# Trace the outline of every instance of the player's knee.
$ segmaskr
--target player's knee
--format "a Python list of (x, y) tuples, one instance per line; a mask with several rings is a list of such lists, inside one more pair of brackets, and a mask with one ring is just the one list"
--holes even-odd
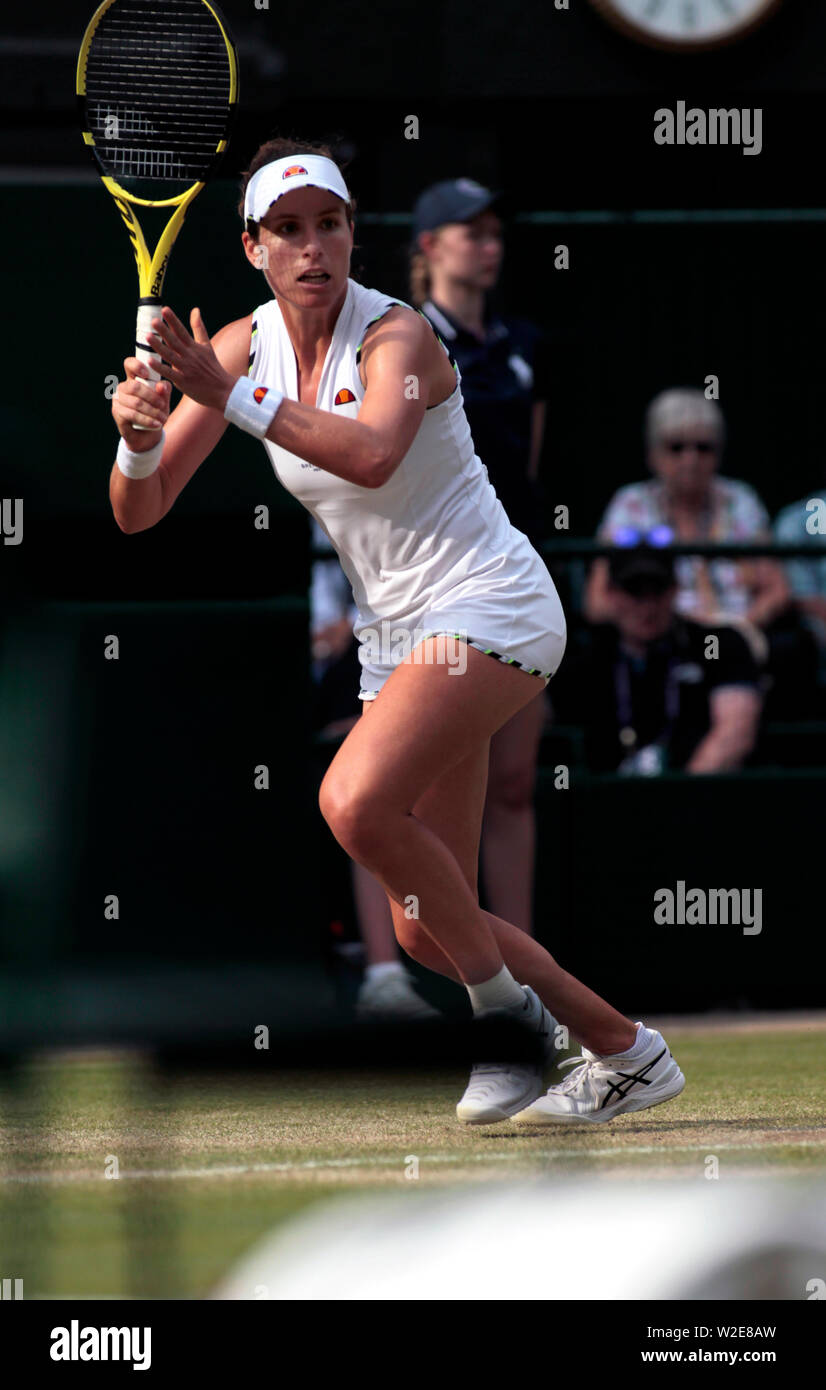
[(318, 798), (320, 811), (328, 826), (338, 838), (339, 826), (343, 829), (348, 815), (348, 800), (346, 789), (333, 777), (329, 773), (322, 782)]
[(343, 780), (327, 776), (323, 781), (319, 794), (319, 805), (321, 813), (336, 839), (345, 851), (362, 863), (367, 863), (381, 837), (386, 822), (375, 799), (360, 791), (344, 785)]

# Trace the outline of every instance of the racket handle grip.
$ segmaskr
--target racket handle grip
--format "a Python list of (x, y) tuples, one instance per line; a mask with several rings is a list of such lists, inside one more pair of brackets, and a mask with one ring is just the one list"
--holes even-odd
[[(153, 382), (162, 379), (154, 364), (158, 361), (157, 354), (150, 349), (147, 344), (147, 336), (152, 330), (151, 325), (152, 319), (159, 317), (162, 305), (159, 301), (153, 301), (149, 303), (143, 301), (138, 308), (136, 328), (136, 345), (135, 356), (148, 368), (148, 380)], [(140, 430), (144, 430), (148, 427), (135, 424), (131, 427)]]

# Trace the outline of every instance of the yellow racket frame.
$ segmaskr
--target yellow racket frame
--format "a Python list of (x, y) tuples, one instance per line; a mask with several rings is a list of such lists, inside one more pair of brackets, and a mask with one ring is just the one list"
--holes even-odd
[[(112, 196), (126, 226), (134, 251), (138, 271), (141, 299), (160, 301), (170, 253), (190, 205), (204, 187), (204, 182), (197, 182), (175, 197), (153, 200), (138, 197), (122, 187), (113, 177), (101, 174), (102, 182)], [(134, 210), (135, 206), (150, 208), (176, 208), (157, 244), (154, 254), (150, 254), (143, 231)], [(86, 98), (86, 65), (91, 41), (103, 15), (118, 0), (103, 0), (90, 21), (85, 32), (78, 58), (76, 88), (78, 97)], [(234, 47), (220, 16), (209, 0), (200, 0), (214, 17), (225, 43), (230, 67), (230, 106), (234, 106), (238, 97), (238, 66)], [(83, 142), (94, 149), (95, 141), (91, 131), (83, 129)], [(225, 151), (229, 140), (226, 136), (215, 148), (216, 157)]]

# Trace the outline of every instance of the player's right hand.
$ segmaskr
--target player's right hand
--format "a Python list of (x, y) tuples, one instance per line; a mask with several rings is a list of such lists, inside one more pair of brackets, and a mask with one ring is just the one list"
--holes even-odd
[[(119, 383), (112, 404), (112, 413), (118, 429), (128, 448), (136, 452), (142, 452), (155, 446), (159, 441), (160, 433), (170, 413), (171, 383), (163, 380), (155, 382), (148, 380), (148, 368), (134, 356), (124, 360), (126, 380)], [(134, 429), (135, 423), (145, 428)]]

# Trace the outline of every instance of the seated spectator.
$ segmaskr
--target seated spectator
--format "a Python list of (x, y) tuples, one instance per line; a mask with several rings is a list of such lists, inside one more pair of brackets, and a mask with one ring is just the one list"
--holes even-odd
[[(687, 388), (662, 392), (648, 406), (645, 430), (648, 458), (654, 479), (625, 486), (613, 496), (600, 525), (598, 539), (626, 544), (662, 531), (677, 542), (752, 541), (771, 539), (769, 516), (755, 491), (747, 483), (716, 475), (725, 440), (724, 420), (719, 405), (699, 390)], [(739, 622), (758, 660), (766, 664), (767, 719), (793, 719), (813, 714), (817, 703), (817, 646), (793, 604), (783, 566), (770, 558), (709, 560), (688, 556), (676, 560), (677, 610), (698, 622)], [(604, 559), (594, 562), (586, 590), (585, 613), (591, 622), (612, 620), (612, 598)]]
[[(687, 388), (664, 391), (651, 402), (646, 413), (645, 432), (648, 463), (654, 478), (621, 487), (611, 500), (599, 526), (598, 539), (609, 542), (632, 530), (643, 536), (667, 526), (676, 542), (755, 541), (770, 538), (769, 515), (754, 490), (747, 483), (717, 475), (725, 439), (724, 418), (718, 402), (707, 399), (701, 390)], [(698, 557), (680, 557), (676, 564), (676, 610), (700, 623), (743, 616), (759, 629), (766, 628), (789, 606), (790, 595), (782, 567), (770, 559), (742, 561), (726, 559), (708, 561)], [(594, 562), (586, 590), (585, 615), (593, 623), (612, 619), (612, 596), (605, 559)]]
[[(605, 565), (613, 622), (586, 630), (573, 643), (549, 689), (556, 719), (584, 726), (587, 763), (592, 771), (647, 775), (678, 768), (692, 774), (727, 772), (740, 767), (755, 745), (761, 709), (760, 669), (740, 628), (696, 623), (675, 610), (678, 596), (674, 558), (664, 550), (642, 545), (615, 553)], [(717, 653), (708, 645), (709, 636), (717, 638)]]
[(808, 497), (787, 506), (778, 514), (773, 527), (775, 539), (779, 542), (811, 545), (813, 552), (812, 560), (804, 558), (788, 560), (784, 565), (795, 604), (818, 644), (820, 663), (820, 681), (826, 684), (826, 534), (815, 520), (819, 510), (808, 505), (824, 498)]

